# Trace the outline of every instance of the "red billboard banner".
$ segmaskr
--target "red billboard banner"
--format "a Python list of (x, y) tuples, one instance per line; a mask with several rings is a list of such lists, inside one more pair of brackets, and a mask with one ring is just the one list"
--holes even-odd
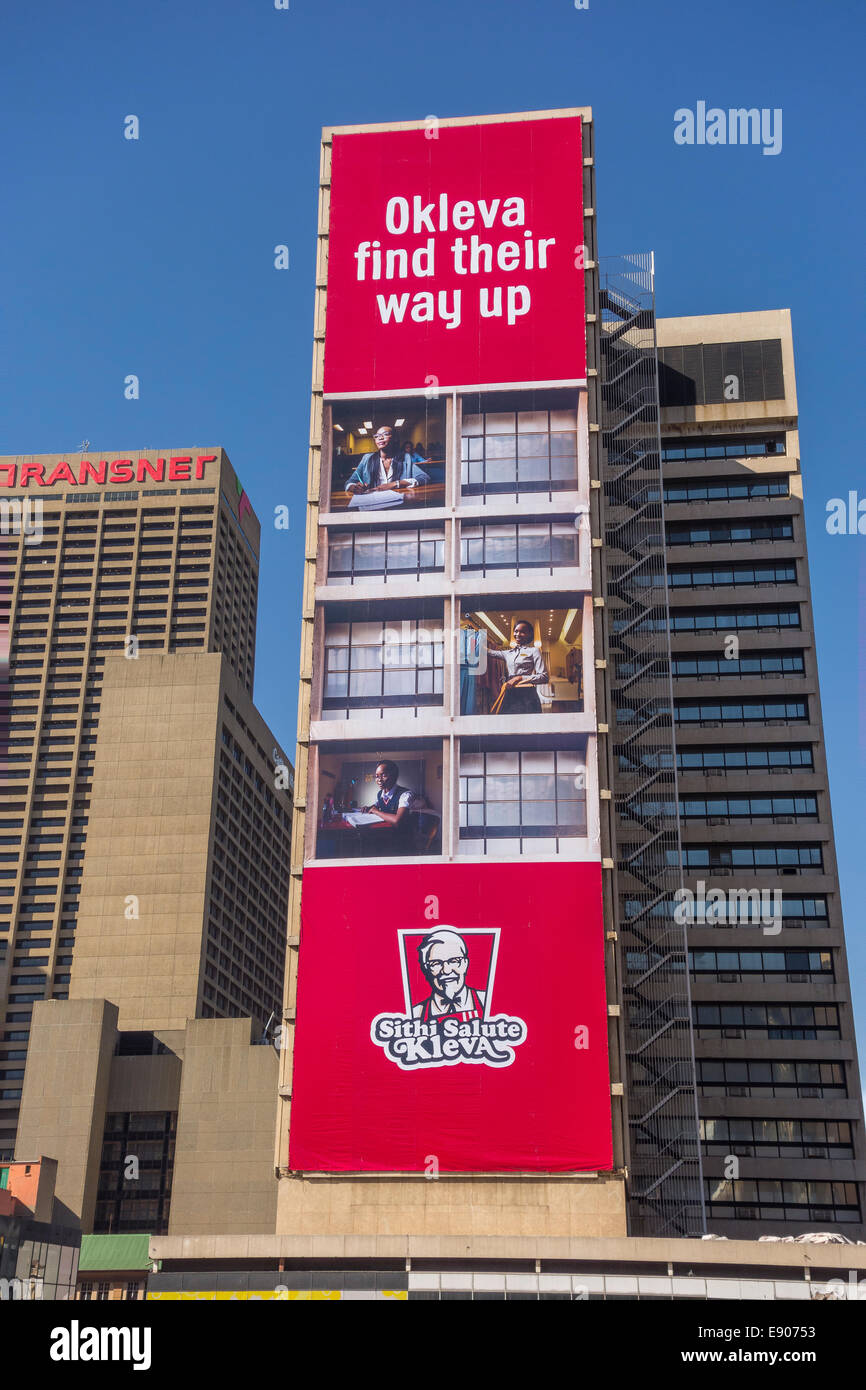
[(324, 384), (325, 394), (419, 391), (515, 384), (570, 384), (586, 380), (581, 118), (568, 116), (454, 126), (432, 124), (420, 129), (334, 134), (332, 151)]
[(488, 865), (411, 865), (320, 867), (305, 869), (290, 1135), (290, 1165), (295, 1171), (554, 1172), (611, 1170), (612, 1152), (600, 864), (565, 862)]

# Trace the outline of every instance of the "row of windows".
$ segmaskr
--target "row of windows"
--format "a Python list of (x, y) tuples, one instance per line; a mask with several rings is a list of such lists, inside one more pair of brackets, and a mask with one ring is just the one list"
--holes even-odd
[(739, 458), (785, 454), (785, 436), (776, 435), (771, 437), (757, 438), (748, 436), (720, 439), (716, 437), (706, 438), (680, 439), (672, 438), (662, 441), (661, 456), (663, 461), (713, 459), (728, 457)]
[[(691, 723), (710, 724), (722, 722), (741, 723), (777, 720), (787, 722), (808, 720), (808, 702), (804, 700), (760, 700), (744, 702), (730, 700), (717, 702), (701, 701), (674, 701), (674, 718), (676, 723)], [(617, 717), (622, 718), (622, 710)]]
[[(103, 1301), (108, 1300), (113, 1286), (110, 1281), (83, 1281), (78, 1284), (78, 1301)], [(123, 1293), (123, 1301), (139, 1301), (144, 1297), (145, 1283), (137, 1281), (125, 1281)]]
[[(718, 918), (713, 914), (700, 924), (709, 926), (763, 925), (760, 917), (768, 915), (771, 907), (780, 906), (780, 919), (786, 928), (792, 925), (806, 925), (822, 927), (828, 925), (827, 896), (795, 896), (781, 893), (781, 904), (771, 902), (769, 896), (770, 890), (731, 890), (736, 896), (736, 910)], [(671, 897), (653, 905), (646, 915), (652, 918), (673, 920), (679, 903)], [(624, 915), (627, 920), (640, 916), (645, 905), (639, 898), (625, 898)]]
[[(767, 628), (800, 627), (799, 608), (793, 605), (789, 607), (742, 607), (738, 609), (674, 609), (670, 616), (670, 632), (739, 632)], [(653, 619), (641, 624), (641, 630), (664, 632), (669, 625), (662, 619)]]
[(445, 535), (443, 527), (410, 528), (396, 527), (389, 530), (333, 532), (328, 537), (328, 577), (356, 576), (360, 577), (442, 571), (444, 567)]
[(793, 519), (771, 520), (758, 521), (712, 521), (701, 524), (689, 522), (670, 523), (666, 529), (667, 546), (688, 545), (735, 544), (754, 542), (769, 542), (793, 539)]
[(478, 495), (520, 491), (558, 491), (575, 488), (577, 476), (577, 416), (574, 410), (511, 411), (463, 414), (461, 426), (461, 487), (464, 495)]
[[(728, 659), (724, 656), (702, 655), (698, 656), (674, 655), (671, 660), (671, 672), (673, 676), (684, 678), (698, 678), (702, 676), (735, 677), (751, 675), (768, 675), (803, 674), (805, 669), (804, 653), (800, 651), (785, 653), (748, 654), (735, 659)], [(631, 673), (618, 665), (618, 671), (626, 676)]]
[[(786, 844), (768, 845), (687, 845), (683, 847), (683, 866), (687, 869), (707, 868), (713, 870), (722, 868), (743, 869), (747, 868), (805, 870), (811, 868), (821, 872), (823, 868), (822, 848), (818, 845)], [(677, 867), (677, 851), (667, 851), (670, 867)]]
[(537, 751), (465, 754), (460, 757), (459, 796), (459, 823), (461, 839), (487, 839), (502, 836), (551, 836), (559, 830), (574, 835), (586, 835), (585, 793), (581, 779), (576, 774), (574, 753)]
[[(552, 572), (562, 566), (576, 566), (578, 562), (578, 538), (573, 518), (552, 521), (499, 524), (463, 523), (460, 532), (461, 569), (466, 571), (511, 570), (547, 568)], [(331, 532), (328, 541), (328, 576), (333, 578), (419, 574), (423, 572), (442, 572), (445, 561), (445, 530), (442, 526), (421, 528), (395, 527), (386, 531)]]
[[(818, 818), (817, 796), (808, 794), (798, 796), (728, 797), (684, 797), (679, 800), (679, 813), (682, 819), (704, 820), (737, 818), (754, 819), (778, 817), (808, 820)], [(625, 810), (634, 815), (651, 817), (674, 815), (675, 802), (646, 799), (627, 804)]]
[(802, 1220), (806, 1219), (856, 1222), (861, 1219), (856, 1183), (759, 1179), (728, 1180), (707, 1179), (705, 1183), (705, 1191), (713, 1216), (726, 1215), (734, 1219)]
[(697, 1058), (696, 1063), (696, 1079), (703, 1095), (758, 1096), (787, 1098), (796, 1091), (800, 1099), (816, 1099), (847, 1093), (844, 1064), (839, 1062), (817, 1062), (802, 1060), (746, 1060)]
[(772, 1119), (704, 1117), (700, 1121), (700, 1134), (707, 1153), (736, 1153), (745, 1157), (744, 1146), (752, 1147), (761, 1155), (785, 1157), (853, 1156), (853, 1140), (850, 1122), (844, 1121), (789, 1119)]
[(687, 748), (677, 750), (677, 767), (680, 772), (723, 770), (788, 770), (813, 768), (813, 751), (808, 745), (772, 746), (763, 747), (737, 748)]
[[(741, 478), (706, 480), (686, 480), (668, 483), (663, 487), (664, 502), (668, 504), (701, 501), (732, 501), (774, 497), (788, 497), (790, 493), (788, 476), (771, 475), (762, 477), (758, 476), (746, 480)], [(649, 489), (648, 501), (660, 501), (658, 489)]]
[[(707, 974), (720, 975), (760, 974), (765, 976), (823, 974), (833, 976), (832, 952), (776, 949), (762, 950), (692, 950), (687, 953), (688, 968), (693, 975)], [(626, 968), (630, 974), (642, 974), (662, 960), (656, 951), (629, 950), (626, 954)], [(681, 963), (675, 959), (667, 967), (674, 972), (681, 967)]]
[(723, 1032), (726, 1037), (766, 1037), (772, 1040), (814, 1040), (821, 1036), (840, 1036), (839, 1014), (837, 1005), (783, 1004), (723, 1004), (695, 1003), (692, 1007), (694, 1025), (698, 1034)]
[(671, 588), (712, 587), (722, 587), (745, 585), (796, 583), (797, 576), (795, 561), (774, 563), (693, 566), (687, 568), (675, 567), (668, 570), (668, 583)]
[(377, 708), (390, 705), (440, 703), (443, 691), (444, 641), (432, 641), (422, 622), (406, 621), (400, 625), (398, 640), (391, 640), (398, 630), (387, 623), (366, 623), (332, 624), (325, 633), (325, 653), (323, 709), (334, 709), (349, 701), (361, 708)]
[(832, 954), (828, 951), (778, 950), (753, 951), (708, 950), (689, 951), (689, 969), (694, 974), (708, 973), (767, 974), (789, 973), (794, 974), (833, 974)]

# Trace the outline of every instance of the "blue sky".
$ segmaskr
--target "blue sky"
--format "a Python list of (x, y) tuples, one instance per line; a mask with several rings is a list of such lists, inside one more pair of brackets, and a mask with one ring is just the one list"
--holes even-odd
[[(428, 6), (388, 0), (292, 0), (287, 12), (264, 0), (143, 0), (134, 4), (6, 1), (1, 106), (4, 158), (0, 285), (3, 324), (1, 453), (71, 452), (86, 437), (96, 451), (218, 443), (226, 448), (264, 525), (255, 698), (283, 745), (294, 743), (310, 374), (319, 137), (321, 125), (592, 105), (596, 121), (599, 238), (602, 254), (654, 249), (658, 313), (672, 316), (790, 306), (793, 316), (810, 557), (831, 785), (854, 993), (865, 1007), (866, 951), (860, 919), (866, 869), (861, 841), (866, 725), (861, 726), (858, 592), (866, 596), (865, 537), (828, 537), (824, 525), (826, 501), (854, 489), (865, 497), (862, 390), (864, 276), (861, 89), (865, 13), (859, 0), (729, 0), (725, 6), (695, 5), (694, 0), (593, 0), (579, 12), (571, 0), (440, 0)], [(680, 147), (673, 142), (674, 110), (702, 100), (711, 106), (783, 108), (783, 151), (773, 158), (754, 147)], [(293, 526), (285, 533), (268, 525), (277, 504), (289, 504)], [(140, 400), (125, 401), (122, 380), (131, 372), (141, 378)], [(290, 271), (273, 269), (273, 247), (290, 246)], [(127, 114), (140, 117), (140, 140), (122, 139)]]

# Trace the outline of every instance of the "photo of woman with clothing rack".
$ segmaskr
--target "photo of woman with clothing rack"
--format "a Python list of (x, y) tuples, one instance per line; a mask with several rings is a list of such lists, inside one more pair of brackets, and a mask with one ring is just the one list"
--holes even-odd
[(582, 640), (582, 608), (524, 613), (493, 613), (464, 610), (461, 621), (460, 660), (460, 713), (466, 715), (545, 714), (583, 710)]
[(526, 620), (520, 620), (513, 626), (514, 647), (497, 649), (487, 645), (488, 660), (492, 658), (501, 665), (504, 678), (501, 691), (491, 710), (491, 714), (542, 713), (542, 707), (536, 686), (548, 684), (548, 674), (540, 649), (534, 645), (534, 626)]

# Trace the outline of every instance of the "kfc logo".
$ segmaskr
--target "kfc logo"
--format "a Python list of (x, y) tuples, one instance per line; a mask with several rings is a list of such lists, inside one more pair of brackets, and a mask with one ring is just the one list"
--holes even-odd
[(380, 1013), (371, 1023), (371, 1038), (400, 1069), (452, 1066), (465, 1062), (507, 1068), (514, 1060), (516, 1047), (527, 1039), (527, 1026), (521, 1018), (491, 1012), (500, 929), (466, 929), (461, 932), (450, 926), (442, 926), (425, 934), (416, 930), (399, 930), (398, 937), (404, 996), (404, 1013)]

